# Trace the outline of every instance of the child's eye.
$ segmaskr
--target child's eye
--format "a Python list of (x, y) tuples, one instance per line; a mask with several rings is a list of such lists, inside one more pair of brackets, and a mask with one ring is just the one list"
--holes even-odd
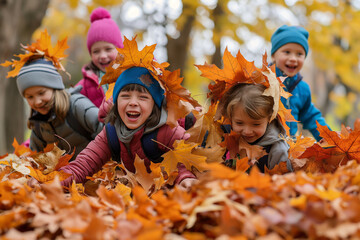
[(141, 95), (140, 98), (145, 99), (149, 99), (149, 96), (145, 95)]

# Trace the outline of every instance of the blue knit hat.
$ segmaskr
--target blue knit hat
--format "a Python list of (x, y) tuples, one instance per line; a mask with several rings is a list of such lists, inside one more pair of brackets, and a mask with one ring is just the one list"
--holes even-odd
[(160, 109), (164, 98), (164, 91), (157, 80), (153, 78), (148, 69), (141, 67), (133, 67), (128, 69), (121, 73), (116, 82), (114, 87), (113, 94), (113, 102), (116, 103), (119, 94), (123, 87), (130, 84), (138, 84), (146, 88), (152, 96), (155, 103)]
[(296, 26), (291, 26), (283, 25), (275, 31), (271, 38), (272, 47), (271, 51), (271, 55), (273, 55), (279, 48), (288, 43), (296, 43), (300, 45), (304, 48), (305, 52), (305, 55), (307, 55), (309, 47), (308, 44), (308, 39), (309, 35), (308, 31), (303, 28), (304, 27)]
[(62, 80), (62, 77), (54, 66), (51, 61), (48, 61), (42, 58), (40, 58), (27, 63), (22, 67), (17, 77), (17, 84), (19, 92), (22, 96), (25, 90), (30, 87), (37, 86), (41, 86), (50, 88), (55, 89), (64, 89), (65, 87)]

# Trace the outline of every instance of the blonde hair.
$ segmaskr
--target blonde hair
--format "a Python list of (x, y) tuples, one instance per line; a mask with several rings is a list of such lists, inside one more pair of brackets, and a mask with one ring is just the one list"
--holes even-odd
[[(146, 127), (154, 127), (159, 123), (161, 116), (161, 109), (154, 103), (153, 107), (152, 112), (149, 117), (146, 121), (145, 123)], [(118, 105), (116, 101), (113, 106), (110, 110), (105, 119), (105, 122), (108, 123), (108, 122), (114, 125), (116, 119), (117, 119), (121, 120), (120, 116), (118, 112)], [(149, 93), (149, 92), (145, 87), (138, 84), (128, 84), (122, 88), (120, 92), (127, 91), (136, 91), (144, 93), (145, 92)]]
[(261, 84), (249, 84), (239, 83), (230, 88), (224, 95), (221, 99), (219, 105), (218, 110), (225, 118), (231, 119), (233, 115), (234, 108), (239, 105), (241, 105), (246, 113), (253, 119), (257, 120), (262, 118), (271, 117), (273, 110), (274, 101), (272, 97), (268, 96), (262, 95), (266, 87)]
[[(53, 109), (55, 113), (57, 118), (61, 121), (65, 121), (65, 119), (70, 108), (70, 94), (63, 89), (60, 90), (55, 88), (51, 99), (48, 104)], [(33, 123), (32, 125), (28, 119), (27, 125), (29, 129), (33, 128)], [(30, 112), (30, 118), (33, 114), (32, 108)]]

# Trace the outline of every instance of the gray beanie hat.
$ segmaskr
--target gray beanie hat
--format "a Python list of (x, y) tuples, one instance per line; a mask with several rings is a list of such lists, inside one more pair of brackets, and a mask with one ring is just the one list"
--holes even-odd
[(24, 91), (29, 87), (38, 86), (42, 86), (54, 89), (65, 89), (61, 76), (57, 70), (54, 66), (51, 61), (48, 61), (42, 58), (34, 60), (24, 65), (21, 69), (17, 77), (17, 84), (19, 92), (23, 96)]

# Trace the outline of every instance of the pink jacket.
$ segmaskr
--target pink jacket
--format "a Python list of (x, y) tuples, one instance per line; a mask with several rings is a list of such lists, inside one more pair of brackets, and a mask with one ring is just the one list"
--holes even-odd
[(85, 65), (82, 69), (83, 79), (79, 81), (75, 86), (82, 85), (83, 87), (80, 93), (84, 95), (90, 99), (94, 104), (96, 106), (99, 108), (102, 102), (105, 97), (105, 94), (102, 88), (99, 84), (99, 79), (97, 75), (91, 70), (86, 68), (86, 66)]
[[(77, 182), (84, 182), (87, 176), (91, 176), (102, 168), (105, 163), (111, 159), (111, 152), (108, 144), (105, 126), (102, 131), (98, 134), (94, 140), (90, 142), (86, 148), (81, 152), (79, 154), (75, 160), (65, 167), (59, 169), (71, 174), (73, 175), (62, 182), (62, 185), (69, 186), (74, 179)], [(141, 145), (141, 139), (144, 129), (142, 129), (136, 133), (130, 143), (130, 148), (128, 151), (124, 144), (120, 141), (121, 153), (121, 158), (124, 165), (128, 170), (134, 173), (135, 172), (134, 161), (136, 154), (142, 159), (144, 159), (144, 163), (149, 171), (150, 160), (146, 157)], [(163, 125), (159, 129), (156, 140), (162, 144), (158, 144), (160, 150), (165, 151), (169, 151), (165, 146), (171, 148), (175, 140), (186, 139), (190, 136), (184, 132), (186, 131), (181, 127), (172, 128), (167, 125)], [(180, 164), (178, 166), (179, 173), (175, 182), (179, 183), (186, 178), (195, 178), (194, 174), (187, 170), (184, 165)]]

